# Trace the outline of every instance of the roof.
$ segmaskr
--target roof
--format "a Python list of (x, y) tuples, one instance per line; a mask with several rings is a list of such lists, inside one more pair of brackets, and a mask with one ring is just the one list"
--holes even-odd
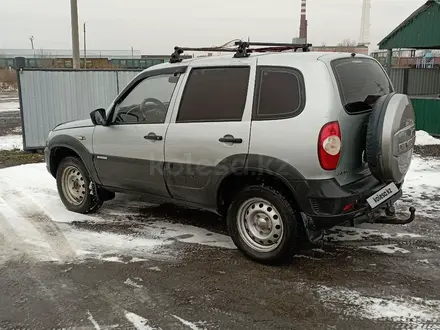
[(440, 25), (440, 0), (429, 0), (415, 11), (388, 35), (384, 39), (379, 42), (379, 49), (414, 48), (417, 49), (440, 49), (440, 29), (438, 28)]
[[(144, 70), (147, 71), (168, 68), (175, 65), (177, 67), (183, 65), (189, 66), (194, 64), (198, 65), (213, 65), (213, 61), (217, 65), (229, 65), (232, 60), (241, 61), (256, 57), (286, 57), (291, 56), (300, 61), (315, 61), (323, 57), (331, 58), (331, 59), (350, 55), (346, 52), (293, 52), (288, 51), (284, 52), (273, 52), (255, 53), (251, 53), (249, 57), (241, 58), (234, 58), (232, 52), (225, 55), (216, 55), (212, 56), (196, 57), (188, 59), (184, 59), (180, 62), (174, 63), (165, 62), (165, 63), (155, 65)], [(369, 57), (363, 54), (356, 54), (357, 57)]]

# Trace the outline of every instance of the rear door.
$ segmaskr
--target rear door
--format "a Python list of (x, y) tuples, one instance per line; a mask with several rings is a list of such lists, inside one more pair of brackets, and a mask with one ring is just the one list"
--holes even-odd
[(254, 84), (250, 83), (255, 75), (255, 59), (249, 58), (241, 60), (232, 59), (226, 63), (222, 60), (221, 64), (212, 63), (208, 66), (200, 67), (192, 67), (186, 78), (185, 85), (180, 90), (176, 107), (167, 132), (165, 146), (165, 176), (168, 188), (173, 197), (210, 207), (215, 207), (215, 190), (221, 179), (230, 173), (243, 168), (248, 153), (251, 122), (252, 100)]
[(376, 60), (366, 57), (347, 57), (333, 60), (330, 63), (333, 74), (334, 75), (342, 104), (338, 120), (340, 125), (342, 138), (342, 148), (341, 157), (339, 161), (336, 178), (341, 185), (351, 183), (371, 174), (365, 159), (365, 152), (367, 121), (371, 110), (378, 98), (393, 91), (392, 85), (382, 66)]

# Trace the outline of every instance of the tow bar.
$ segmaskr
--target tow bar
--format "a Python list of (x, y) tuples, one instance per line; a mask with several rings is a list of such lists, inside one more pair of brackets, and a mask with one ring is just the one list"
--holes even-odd
[(410, 214), (409, 218), (405, 219), (400, 219), (396, 216), (395, 212), (395, 208), (392, 206), (388, 206), (385, 210), (385, 215), (380, 216), (372, 221), (373, 223), (386, 224), (399, 224), (404, 225), (412, 222), (415, 218), (415, 213), (416, 209), (414, 207), (410, 207), (409, 210)]

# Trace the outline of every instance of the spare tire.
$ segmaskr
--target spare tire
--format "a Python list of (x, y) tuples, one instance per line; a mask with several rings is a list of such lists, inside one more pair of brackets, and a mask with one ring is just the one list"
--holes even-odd
[(410, 165), (415, 141), (415, 116), (413, 107), (411, 101), (407, 95), (392, 93), (380, 97), (374, 105), (368, 121), (366, 141), (366, 158), (370, 169), (373, 175), (380, 181), (384, 183), (395, 182), (397, 185), (403, 182)]

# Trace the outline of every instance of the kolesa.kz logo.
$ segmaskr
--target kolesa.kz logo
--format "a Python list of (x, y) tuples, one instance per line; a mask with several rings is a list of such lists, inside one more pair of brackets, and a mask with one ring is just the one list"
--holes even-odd
[(377, 196), (376, 196), (373, 198), (374, 202), (378, 203), (379, 202), (387, 197), (392, 194), (393, 194), (393, 192), (391, 188), (387, 188), (386, 190)]

